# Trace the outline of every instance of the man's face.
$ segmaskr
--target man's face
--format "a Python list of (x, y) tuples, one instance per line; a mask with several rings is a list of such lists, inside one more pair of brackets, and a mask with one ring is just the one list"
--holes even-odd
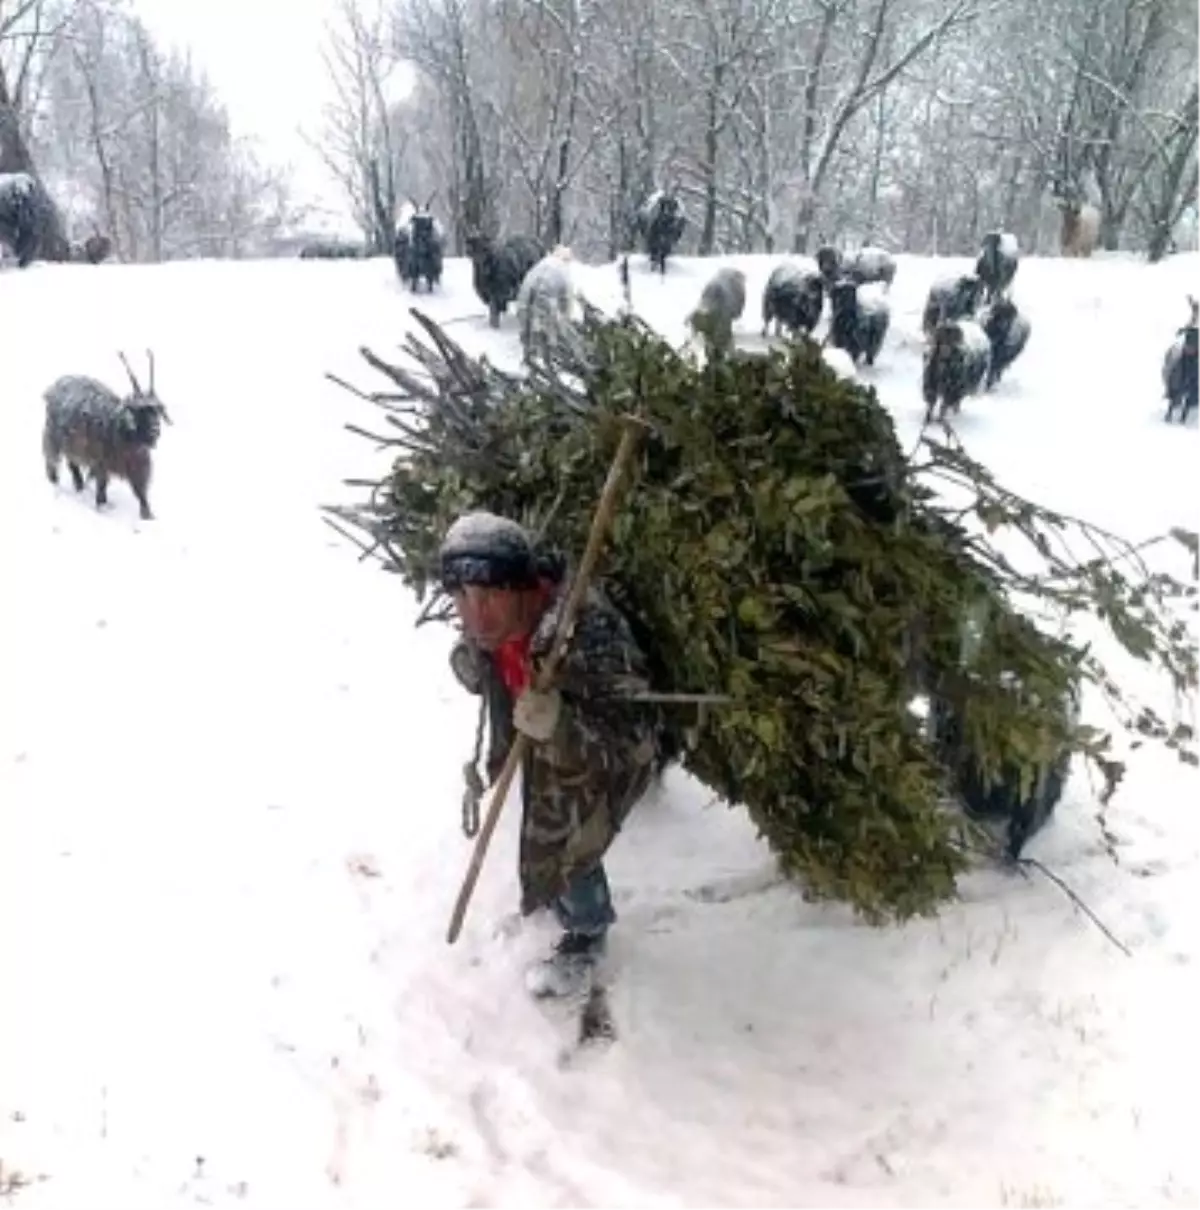
[(522, 593), (511, 589), (476, 585), (465, 585), (453, 592), (453, 599), (466, 634), (482, 649), (491, 651), (522, 631), (526, 620)]

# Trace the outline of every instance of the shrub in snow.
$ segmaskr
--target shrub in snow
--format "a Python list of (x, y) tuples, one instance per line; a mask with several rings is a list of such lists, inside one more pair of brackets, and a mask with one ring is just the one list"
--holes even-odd
[(57, 485), (59, 460), (65, 458), (77, 492), (85, 487), (85, 468), (95, 482), (95, 498), (98, 509), (107, 503), (107, 484), (111, 477), (126, 479), (138, 500), (142, 519), (153, 519), (147, 495), (152, 468), (151, 453), (159, 438), (162, 421), (170, 422), (166, 409), (155, 393), (153, 355), (149, 354), (149, 386), (144, 392), (122, 353), (121, 357), (134, 390), (122, 399), (106, 385), (91, 377), (71, 375), (58, 378), (44, 393), (46, 407), (43, 434), (43, 448), (47, 477)]

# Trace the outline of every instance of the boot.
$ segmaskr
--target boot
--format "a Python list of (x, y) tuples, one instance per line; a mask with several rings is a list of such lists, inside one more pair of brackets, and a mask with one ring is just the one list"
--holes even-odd
[(526, 981), (530, 993), (536, 998), (564, 997), (574, 995), (586, 990), (596, 963), (603, 954), (605, 945), (604, 935), (566, 932), (556, 944), (551, 955), (535, 964), (527, 973)]

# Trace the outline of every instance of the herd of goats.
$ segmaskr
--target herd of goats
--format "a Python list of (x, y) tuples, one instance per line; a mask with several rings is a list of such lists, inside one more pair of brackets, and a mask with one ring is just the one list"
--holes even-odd
[[(934, 283), (925, 304), (922, 324), (926, 338), (922, 382), (927, 421), (957, 413), (965, 396), (991, 388), (1024, 349), (1031, 330), (1012, 300), (1011, 289), (1020, 261), (1014, 236), (993, 231), (984, 237), (974, 272)], [(123, 478), (136, 496), (142, 519), (153, 518), (148, 498), (152, 451), (169, 416), (155, 392), (153, 355), (144, 389), (122, 353), (132, 391), (123, 397), (93, 377), (62, 376), (47, 389), (43, 447), (47, 477), (57, 485), (60, 460), (65, 459), (77, 492), (93, 480), (97, 508), (106, 505), (109, 480)], [(762, 298), (763, 329), (812, 336), (829, 298), (829, 323), (825, 340), (858, 364), (873, 365), (891, 321), (887, 295), (897, 270), (894, 257), (883, 249), (866, 247), (849, 254), (824, 245), (811, 263), (796, 257), (774, 267)], [(571, 250), (561, 246), (548, 250), (534, 238), (517, 234), (498, 241), (478, 234), (468, 241), (475, 291), (487, 307), (492, 328), (515, 302), (521, 341), (527, 360), (539, 343), (569, 329), (574, 296), (570, 275)], [(399, 277), (412, 290), (437, 288), (442, 276), (445, 234), (427, 206), (415, 208), (397, 228), (393, 255)], [(746, 277), (741, 270), (723, 266), (708, 282), (687, 322), (715, 356), (733, 347), (733, 324), (746, 308)], [(1197, 407), (1197, 337), (1199, 304), (1190, 296), (1191, 319), (1173, 337), (1162, 366), (1167, 421), (1185, 422)], [(684, 230), (685, 218), (677, 200), (668, 192), (652, 193), (638, 212), (638, 229), (652, 269), (663, 274)], [(7, 214), (0, 189), (0, 243), (25, 245), (25, 231), (8, 230), (33, 220), (25, 198)], [(618, 265), (628, 301), (629, 256)]]
[[(933, 283), (923, 309), (922, 326), (926, 342), (922, 380), (927, 422), (957, 414), (967, 396), (991, 389), (1022, 352), (1030, 337), (1030, 323), (1013, 302), (1011, 289), (1019, 264), (1018, 240), (1009, 232), (986, 233), (973, 271)], [(896, 274), (896, 259), (884, 249), (866, 246), (848, 254), (824, 245), (812, 260), (791, 258), (773, 268), (762, 297), (763, 336), (773, 323), (776, 333), (813, 335), (828, 302), (829, 320), (825, 342), (845, 352), (854, 364), (874, 365), (891, 321), (887, 293)], [(520, 339), (525, 356), (569, 330), (573, 293), (569, 271), (570, 249), (560, 246), (549, 251), (533, 237), (516, 234), (498, 242), (477, 234), (467, 240), (476, 293), (488, 308), (491, 327), (499, 327), (500, 316), (515, 302)], [(412, 290), (433, 289), (441, 279), (445, 237), (427, 205), (414, 208), (396, 230), (394, 257), (399, 278)], [(687, 323), (718, 356), (733, 346), (733, 323), (743, 315), (746, 301), (746, 276), (739, 268), (721, 267), (707, 283)], [(1175, 335), (1162, 365), (1167, 419), (1185, 422), (1197, 406), (1197, 303), (1190, 298), (1191, 318)], [(687, 224), (677, 198), (658, 190), (638, 209), (637, 226), (651, 269), (663, 274)], [(629, 289), (629, 256), (619, 266), (627, 298)]]

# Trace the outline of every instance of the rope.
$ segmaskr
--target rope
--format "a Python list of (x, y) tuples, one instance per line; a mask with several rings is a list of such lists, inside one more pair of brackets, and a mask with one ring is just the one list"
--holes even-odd
[(480, 829), (480, 803), (486, 788), (478, 770), (478, 765), (481, 757), (487, 704), (486, 695), (481, 700), (472, 759), (464, 764), (463, 771), (465, 786), (462, 802), (462, 828), (464, 836), (469, 839), (474, 838)]

